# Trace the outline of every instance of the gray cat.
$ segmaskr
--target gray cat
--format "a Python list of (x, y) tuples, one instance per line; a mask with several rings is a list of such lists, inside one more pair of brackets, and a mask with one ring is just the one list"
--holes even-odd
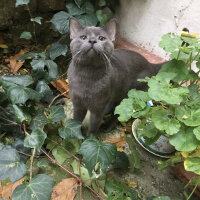
[(76, 19), (71, 18), (69, 23), (70, 27), (70, 38), (71, 40), (70, 47), (72, 55), (72, 61), (68, 70), (68, 75), (71, 99), (74, 107), (74, 119), (78, 120), (82, 122), (88, 109), (91, 113), (89, 127), (87, 133), (91, 133), (96, 134), (102, 122), (104, 115), (113, 111), (116, 106), (120, 103), (122, 99), (126, 97), (129, 90), (133, 88), (145, 90), (146, 85), (137, 81), (138, 78), (150, 77), (156, 74), (160, 68), (162, 64), (150, 64), (144, 57), (137, 53), (132, 51), (121, 49), (114, 49), (114, 44), (116, 32), (116, 21), (113, 19), (108, 22), (106, 26), (102, 28), (98, 27), (83, 27)]

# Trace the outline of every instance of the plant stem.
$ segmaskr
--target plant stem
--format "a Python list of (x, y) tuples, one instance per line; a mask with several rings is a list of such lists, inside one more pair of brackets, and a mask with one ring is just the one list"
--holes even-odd
[(10, 115), (12, 115), (12, 113), (8, 111), (4, 108), (1, 106), (0, 105), (0, 109), (6, 113)]
[[(32, 155), (19, 151), (17, 151), (18, 153), (24, 155), (28, 157), (31, 157)], [(35, 158), (46, 158), (46, 156), (35, 156)]]
[[(36, 26), (34, 21), (32, 21), (33, 23), (33, 32), (35, 40), (36, 45), (37, 47), (37, 43), (36, 30)], [(33, 17), (32, 15), (28, 4), (26, 4), (26, 6), (30, 16), (30, 18), (34, 18)]]
[(177, 61), (180, 55), (180, 49), (177, 56)]
[(63, 93), (56, 96), (55, 96), (49, 105), (48, 108), (50, 108), (56, 99), (63, 95), (67, 93), (69, 91), (67, 91), (63, 92)]
[(33, 151), (31, 158), (30, 169), (30, 183), (32, 179), (33, 163), (34, 157), (36, 152), (36, 148), (34, 148)]
[(188, 197), (187, 200), (189, 200), (195, 191), (198, 185), (195, 185), (195, 186), (191, 193)]
[[(82, 200), (82, 182), (80, 182), (80, 200)], [(80, 159), (79, 162), (79, 175), (81, 180), (81, 166), (80, 168), (81, 164)]]
[(190, 70), (192, 70), (192, 53), (190, 53), (189, 61), (190, 63)]
[(2, 119), (13, 124), (14, 125), (19, 125), (19, 124), (13, 121), (12, 121), (0, 116), (0, 119)]

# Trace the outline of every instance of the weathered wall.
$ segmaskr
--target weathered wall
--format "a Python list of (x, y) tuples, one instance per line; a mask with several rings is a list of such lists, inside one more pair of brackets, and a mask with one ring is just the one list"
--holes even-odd
[(137, 0), (121, 0), (120, 6), (117, 10), (116, 17), (119, 22), (119, 29), (120, 35), (129, 41), (138, 45), (144, 47), (148, 50), (164, 58), (167, 57), (165, 53), (162, 49), (157, 46), (160, 40), (162, 35), (169, 32), (180, 32), (184, 27), (188, 28), (192, 32), (200, 32), (200, 0)]

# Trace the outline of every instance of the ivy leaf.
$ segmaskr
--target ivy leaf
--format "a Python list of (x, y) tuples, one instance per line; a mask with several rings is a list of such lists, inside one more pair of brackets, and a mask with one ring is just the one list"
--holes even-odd
[(64, 151), (61, 147), (57, 147), (53, 149), (52, 152), (53, 155), (57, 162), (62, 165), (65, 161), (67, 159), (71, 157), (72, 156), (70, 156), (65, 152), (67, 151)]
[(197, 139), (200, 140), (200, 126), (196, 127), (193, 129), (193, 132)]
[(95, 11), (93, 4), (89, 1), (87, 1), (83, 4), (82, 9), (84, 12), (85, 13), (89, 14), (93, 14)]
[(31, 1), (29, 0), (16, 0), (16, 2), (15, 6), (18, 7), (20, 5), (26, 5)]
[(55, 184), (53, 179), (50, 177), (44, 174), (39, 174), (34, 178), (33, 178), (31, 182), (28, 184), (22, 184), (16, 187), (12, 195), (12, 200), (28, 200), (32, 199), (43, 200), (49, 200), (51, 197), (52, 189), (54, 185)]
[(66, 117), (63, 106), (59, 105), (60, 106), (51, 106), (49, 113), (48, 119), (51, 121), (56, 122), (58, 122), (62, 120)]
[(39, 17), (31, 18), (31, 21), (35, 22), (41, 25), (41, 19), (44, 19), (42, 17), (38, 16)]
[(32, 148), (36, 148), (37, 151), (40, 151), (41, 148), (44, 143), (45, 140), (47, 136), (45, 132), (41, 129), (36, 129), (32, 131), (31, 135), (26, 136), (26, 137), (24, 141), (24, 146), (27, 147)]
[(161, 41), (159, 43), (159, 47), (163, 48), (166, 52), (171, 52), (175, 51), (175, 50), (180, 48), (182, 44), (182, 41), (180, 37), (174, 34), (170, 33), (163, 35)]
[(56, 31), (57, 31), (62, 34), (65, 34), (69, 32), (69, 22), (70, 14), (66, 13), (68, 12), (61, 11), (57, 13), (56, 13), (50, 21), (52, 22), (53, 29)]
[(41, 95), (39, 93), (32, 89), (25, 87), (19, 86), (15, 85), (17, 86), (11, 87), (9, 88), (7, 92), (7, 94), (13, 105), (14, 104), (23, 104), (28, 100), (30, 99), (35, 101), (39, 101), (41, 97)]
[(119, 114), (118, 120), (122, 122), (124, 122), (128, 121), (131, 117), (133, 113), (133, 100), (131, 99), (123, 99), (121, 103), (116, 107), (114, 112), (115, 116), (117, 114)]
[(98, 5), (101, 7), (106, 5), (106, 1), (104, 0), (99, 0)]
[(14, 76), (6, 75), (4, 76), (2, 76), (2, 80), (5, 81), (6, 81), (17, 84), (18, 85), (24, 86), (25, 87), (30, 85), (34, 83), (32, 82), (34, 82), (32, 77), (29, 75), (18, 75)]
[(20, 160), (20, 157), (16, 150), (10, 146), (9, 145), (4, 147), (1, 144), (0, 147), (0, 180), (4, 180), (9, 177), (10, 181), (14, 182), (20, 179), (25, 175), (26, 171), (26, 167), (24, 163)]
[(177, 134), (175, 134), (170, 136), (169, 139), (170, 144), (172, 144), (175, 148), (175, 149), (179, 151), (183, 151), (186, 152), (195, 150), (196, 148), (199, 144), (198, 140), (196, 138), (193, 133), (193, 128), (190, 127), (185, 130), (181, 129), (180, 130)]
[(74, 1), (79, 8), (81, 8), (81, 7), (84, 2), (84, 0), (74, 0)]
[(100, 26), (105, 26), (107, 23), (109, 18), (107, 14), (102, 12), (102, 10), (97, 10), (96, 12), (96, 16), (100, 23)]
[(89, 26), (96, 26), (98, 21), (98, 20), (95, 14), (94, 13), (90, 13), (88, 14), (87, 14), (76, 16), (76, 19), (79, 20), (79, 21), (84, 27)]
[(169, 116), (171, 115), (170, 112), (164, 109), (158, 108), (159, 109), (154, 109), (152, 115), (152, 122), (154, 123), (155, 127), (162, 131), (166, 131), (167, 134), (172, 135), (176, 134), (179, 130), (180, 129), (180, 125), (179, 121), (174, 118), (170, 118)]
[(187, 158), (184, 162), (184, 166), (186, 171), (190, 171), (195, 173), (196, 174), (200, 175), (200, 158), (196, 157), (197, 158)]
[(28, 40), (32, 38), (32, 36), (30, 32), (23, 32), (22, 34), (21, 32), (20, 38), (24, 39), (28, 39)]
[(70, 2), (66, 4), (66, 8), (67, 8), (69, 14), (73, 16), (78, 15), (82, 15), (80, 14), (86, 13), (75, 4), (71, 2)]
[(178, 61), (176, 60), (172, 60), (172, 61), (165, 63), (160, 70), (159, 73), (162, 72), (171, 72), (176, 74), (175, 78), (170, 79), (176, 82), (178, 82), (186, 79), (188, 74), (188, 72), (187, 67), (186, 67), (184, 62), (182, 60)]
[(190, 108), (189, 106), (177, 106), (175, 110), (175, 114), (179, 121), (183, 122), (186, 126), (199, 126), (200, 124), (200, 109), (197, 105), (196, 107), (194, 106)]
[(59, 131), (60, 138), (61, 136), (63, 139), (72, 138), (84, 139), (83, 135), (82, 137), (81, 128), (81, 123), (79, 121), (71, 119), (67, 120), (64, 126), (65, 127), (59, 128), (58, 132)]
[(96, 174), (95, 169), (99, 164), (99, 167), (100, 175), (105, 172), (108, 166), (115, 161), (116, 153), (116, 147), (114, 144), (108, 143), (102, 143), (93, 136), (91, 136), (85, 140), (82, 144), (79, 152), (83, 157), (84, 163), (85, 163), (88, 170), (90, 176), (94, 175)]
[(36, 57), (37, 55), (37, 53), (33, 52), (30, 52), (26, 53), (19, 58), (18, 57), (18, 61), (23, 61), (27, 59), (31, 59)]
[(48, 50), (50, 58), (52, 59), (50, 60), (53, 60), (61, 55), (65, 56), (68, 50), (68, 49), (67, 45), (61, 44), (58, 42), (51, 44), (51, 46), (49, 50)]
[(25, 121), (29, 124), (31, 120), (31, 115), (24, 109), (19, 106), (15, 105), (13, 105), (14, 112), (16, 121), (19, 123), (23, 123), (21, 122)]
[(39, 109), (36, 113), (36, 114), (32, 119), (30, 126), (31, 130), (38, 129), (39, 129), (46, 125), (49, 121), (45, 115), (44, 116), (44, 111), (43, 111)]

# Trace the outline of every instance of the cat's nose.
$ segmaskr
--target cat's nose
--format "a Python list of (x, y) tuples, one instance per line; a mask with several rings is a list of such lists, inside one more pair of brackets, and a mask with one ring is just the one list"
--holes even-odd
[(94, 39), (89, 39), (91, 40), (87, 41), (93, 45), (98, 42)]

